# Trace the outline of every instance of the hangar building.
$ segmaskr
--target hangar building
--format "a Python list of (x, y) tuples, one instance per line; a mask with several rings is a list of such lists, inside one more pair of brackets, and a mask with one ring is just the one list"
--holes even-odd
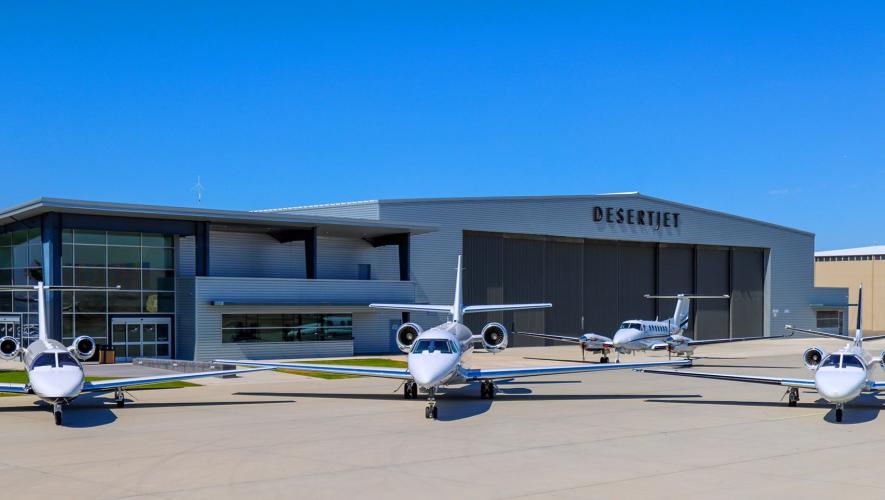
[[(816, 304), (846, 304), (846, 289), (814, 289), (814, 235), (803, 231), (633, 193), (607, 195), (381, 200), (264, 210), (252, 212), (124, 204), (42, 198), (0, 211), (0, 285), (31, 283), (122, 286), (120, 291), (50, 293), (50, 332), (65, 342), (85, 333), (114, 348), (120, 358), (153, 357), (206, 360), (220, 357), (289, 358), (394, 352), (394, 331), (406, 315), (368, 309), (369, 302), (451, 303), (457, 254), (464, 252), (466, 304), (552, 301), (553, 309), (471, 316), (468, 322), (474, 329), (491, 320), (522, 329), (577, 336), (586, 330), (611, 335), (623, 319), (670, 317), (675, 301), (643, 298), (645, 294), (730, 294), (732, 299), (698, 301), (692, 315), (691, 333), (700, 338), (755, 336), (782, 331), (784, 324), (815, 326)], [(37, 321), (33, 294), (0, 291), (0, 332), (27, 338)], [(411, 319), (429, 327), (445, 318), (413, 313)], [(534, 340), (515, 338), (515, 345), (530, 345)]]

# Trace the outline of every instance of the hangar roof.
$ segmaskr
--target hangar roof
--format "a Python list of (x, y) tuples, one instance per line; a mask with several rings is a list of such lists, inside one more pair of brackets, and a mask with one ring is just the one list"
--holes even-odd
[(262, 213), (295, 212), (314, 209), (360, 205), (415, 203), (456, 203), (465, 202), (530, 201), (585, 200), (612, 198), (633, 198), (653, 201), (706, 213), (712, 215), (763, 225), (810, 236), (815, 236), (811, 232), (755, 219), (703, 208), (643, 194), (635, 191), (621, 192), (583, 195), (559, 195), (463, 197), (418, 198), (394, 199), (382, 199), (298, 206), (260, 210), (256, 211)]
[(850, 256), (884, 255), (885, 255), (885, 245), (879, 245), (873, 246), (852, 248), (836, 250), (822, 251), (815, 252), (815, 257), (827, 257)]
[(117, 203), (52, 198), (41, 198), (0, 210), (0, 226), (16, 222), (49, 212), (125, 217), (208, 222), (221, 228), (264, 231), (268, 229), (284, 227), (293, 228), (305, 228), (316, 227), (319, 234), (326, 236), (359, 237), (374, 237), (399, 233), (421, 234), (436, 231), (436, 227), (379, 220), (369, 220), (300, 214), (284, 213), (264, 213), (243, 211)]

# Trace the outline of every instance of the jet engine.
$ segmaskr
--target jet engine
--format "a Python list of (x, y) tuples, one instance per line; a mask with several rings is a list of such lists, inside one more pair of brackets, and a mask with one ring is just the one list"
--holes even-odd
[(485, 349), (490, 352), (498, 352), (504, 350), (508, 345), (508, 331), (502, 324), (493, 322), (488, 324), (482, 329), (481, 334), (482, 342)]
[(880, 364), (884, 370), (885, 368), (885, 350), (883, 350), (880, 354)]
[(397, 346), (402, 353), (409, 353), (413, 344), (417, 338), (423, 331), (423, 330), (419, 324), (409, 322), (401, 325), (396, 332), (396, 340)]
[(12, 360), (19, 353), (20, 347), (19, 342), (14, 338), (9, 336), (5, 336), (0, 339), (0, 358), (7, 360)]
[(814, 347), (806, 350), (803, 355), (803, 360), (806, 367), (810, 370), (816, 370), (820, 364), (822, 360), (826, 355), (826, 352), (819, 348)]
[(75, 339), (69, 349), (80, 361), (85, 361), (91, 358), (95, 353), (97, 346), (93, 338), (86, 336), (80, 336)]

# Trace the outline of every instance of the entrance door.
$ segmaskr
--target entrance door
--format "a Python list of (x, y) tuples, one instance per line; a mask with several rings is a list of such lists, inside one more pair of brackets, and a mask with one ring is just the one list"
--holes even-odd
[(143, 318), (112, 318), (112, 343), (118, 361), (131, 361), (136, 357), (153, 358), (169, 358), (171, 351), (171, 318), (166, 318), (145, 317)]

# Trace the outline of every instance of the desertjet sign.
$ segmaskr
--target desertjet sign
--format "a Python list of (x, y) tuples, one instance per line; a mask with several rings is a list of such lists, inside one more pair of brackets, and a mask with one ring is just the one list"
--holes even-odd
[(655, 230), (659, 230), (663, 227), (669, 227), (678, 228), (680, 220), (680, 213), (676, 212), (665, 212), (659, 211), (595, 206), (593, 209), (593, 220), (597, 223), (610, 223), (636, 225), (653, 227)]

